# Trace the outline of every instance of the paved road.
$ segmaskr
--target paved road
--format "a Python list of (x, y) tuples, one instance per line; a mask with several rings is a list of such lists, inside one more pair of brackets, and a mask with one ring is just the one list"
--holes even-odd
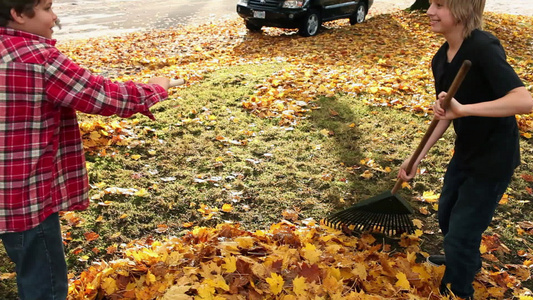
[(118, 34), (135, 31), (151, 29), (161, 29), (174, 27), (180, 24), (205, 23), (215, 19), (236, 17), (235, 7), (237, 0), (160, 0), (156, 1), (136, 0), (54, 0), (54, 12), (61, 18), (62, 30), (55, 29), (54, 38), (61, 40), (95, 37), (105, 35)]
[[(134, 31), (154, 29), (161, 29), (173, 27), (182, 24), (204, 23), (223, 18), (233, 18), (237, 17), (235, 10), (237, 0), (159, 0), (155, 1), (139, 0), (54, 0), (54, 10), (61, 19), (64, 28), (56, 31), (53, 37), (59, 40), (67, 40), (94, 37), (106, 35), (116, 35)], [(533, 0), (486, 0), (486, 11), (504, 12), (514, 14), (533, 15)], [(375, 0), (371, 12), (386, 12), (397, 9), (404, 9), (412, 4), (415, 0)]]

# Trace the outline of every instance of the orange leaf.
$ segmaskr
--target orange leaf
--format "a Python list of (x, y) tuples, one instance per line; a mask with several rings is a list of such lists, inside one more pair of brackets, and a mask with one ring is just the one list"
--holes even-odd
[(100, 235), (94, 232), (86, 232), (85, 234), (84, 232), (85, 239), (89, 242), (96, 240), (99, 236)]

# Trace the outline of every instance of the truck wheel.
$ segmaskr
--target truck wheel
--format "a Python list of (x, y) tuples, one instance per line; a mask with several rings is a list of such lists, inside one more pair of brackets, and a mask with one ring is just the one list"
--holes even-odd
[(245, 21), (245, 25), (248, 30), (252, 32), (260, 32), (262, 28), (262, 26), (259, 26), (252, 23), (248, 21)]
[(356, 10), (352, 16), (350, 18), (350, 24), (352, 25), (364, 22), (365, 18), (367, 14), (367, 9), (366, 4), (362, 1), (360, 1), (357, 6)]
[(314, 10), (310, 10), (302, 25), (299, 29), (299, 34), (302, 36), (308, 37), (309, 36), (313, 36), (317, 34), (321, 25), (321, 21), (320, 16), (318, 12)]

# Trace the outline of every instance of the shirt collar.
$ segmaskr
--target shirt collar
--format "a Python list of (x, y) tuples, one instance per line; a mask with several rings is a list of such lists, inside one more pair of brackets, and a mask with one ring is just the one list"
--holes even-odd
[(57, 41), (54, 39), (50, 39), (37, 35), (28, 32), (17, 30), (11, 28), (5, 27), (0, 27), (0, 35), (9, 35), (15, 37), (20, 37), (34, 40), (51, 45), (51, 46), (55, 46), (55, 45)]

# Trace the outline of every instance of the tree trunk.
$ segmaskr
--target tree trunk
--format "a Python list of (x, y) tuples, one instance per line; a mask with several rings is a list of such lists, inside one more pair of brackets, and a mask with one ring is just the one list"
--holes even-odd
[(414, 3), (410, 6), (409, 10), (427, 10), (429, 7), (429, 1), (427, 0), (416, 0), (415, 3)]

